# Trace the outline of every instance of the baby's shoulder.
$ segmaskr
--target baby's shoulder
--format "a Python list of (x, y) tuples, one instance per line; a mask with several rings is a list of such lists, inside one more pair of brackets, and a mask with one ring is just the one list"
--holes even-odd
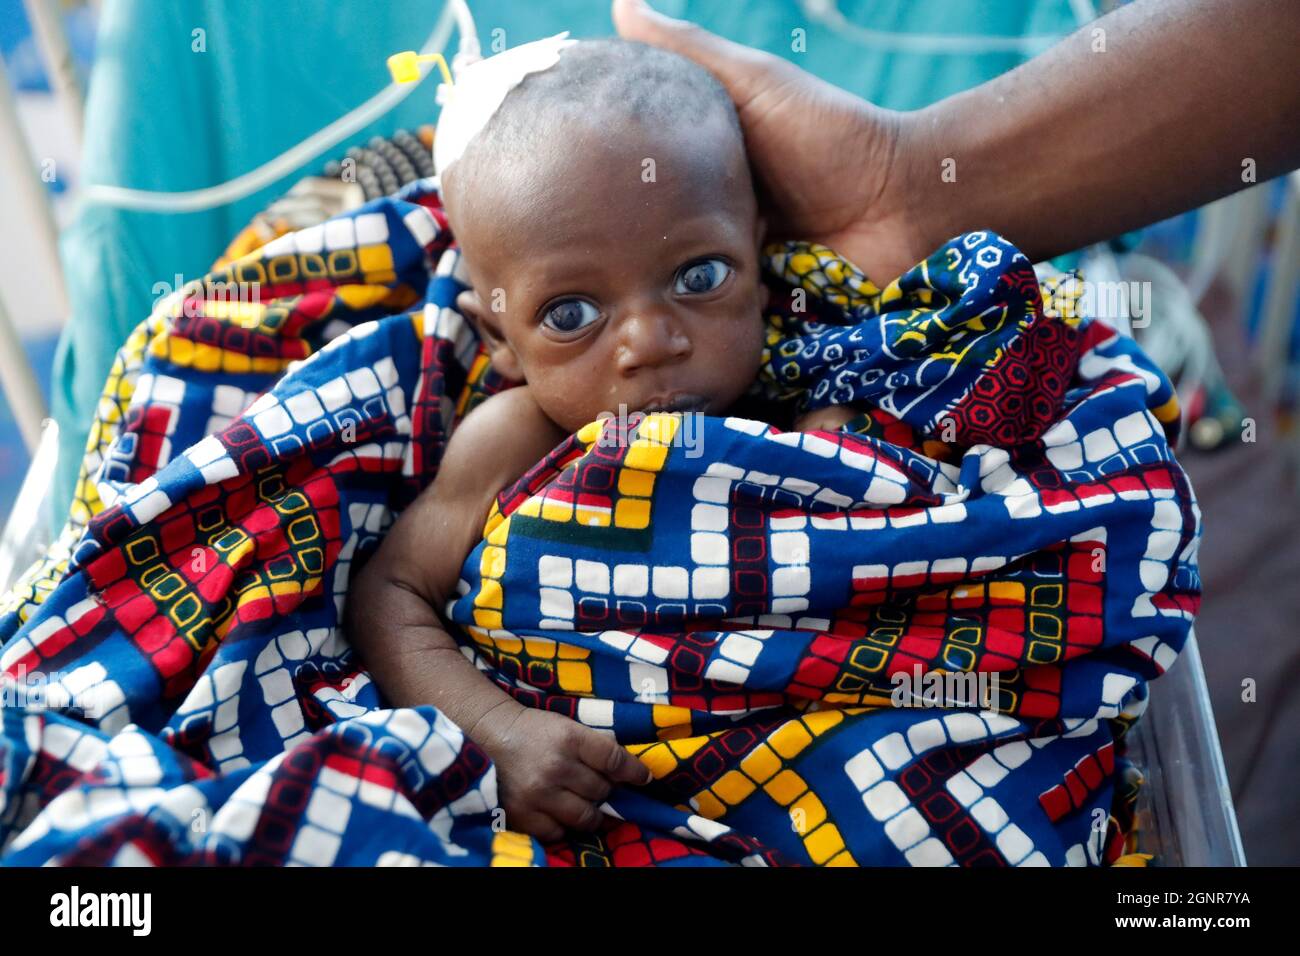
[(453, 592), (461, 564), (480, 538), (493, 501), (502, 489), (512, 484), (559, 443), (556, 426), (543, 416), (527, 393), (518, 394), (524, 385), (490, 397), (466, 415), (453, 431), (431, 485), (402, 513), (385, 544), (398, 564), (418, 569), (411, 572), (429, 582), (429, 593), (441, 599)]
[(475, 495), (493, 497), (503, 488), (517, 479), (555, 447), (566, 435), (541, 410), (524, 384), (491, 396), (469, 412), (453, 431), (439, 469), (439, 481), (447, 492), (456, 496)]

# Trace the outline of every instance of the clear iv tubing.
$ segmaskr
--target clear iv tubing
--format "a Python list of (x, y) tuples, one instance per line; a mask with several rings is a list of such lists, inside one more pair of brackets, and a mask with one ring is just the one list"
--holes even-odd
[[(89, 183), (82, 189), (82, 202), (103, 204), (131, 210), (159, 212), (195, 212), (219, 207), (253, 194), (294, 171), (394, 108), (416, 89), (420, 83), (393, 83), (364, 103), (262, 165), (228, 181), (213, 186), (184, 191), (155, 191)], [(458, 53), (453, 61), (453, 73), (481, 57), (475, 25), (466, 0), (448, 0), (434, 28), (419, 51), (421, 55), (440, 52), (446, 48), (454, 24), (459, 35)], [(422, 67), (421, 84), (430, 68)]]

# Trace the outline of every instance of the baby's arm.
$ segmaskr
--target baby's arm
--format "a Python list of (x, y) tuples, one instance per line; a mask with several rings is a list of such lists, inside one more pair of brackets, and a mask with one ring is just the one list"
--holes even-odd
[(546, 839), (558, 839), (564, 827), (591, 829), (601, 821), (596, 806), (617, 783), (644, 784), (650, 772), (610, 737), (556, 713), (524, 707), (475, 668), (443, 625), (439, 614), (455, 591), (461, 566), (480, 538), (487, 513), (496, 494), (550, 451), (564, 436), (538, 409), (524, 385), (493, 396), (471, 412), (452, 434), (434, 482), (398, 518), (380, 546), (351, 584), (345, 610), (347, 633), (385, 697), (396, 706), (435, 705), (486, 751), (496, 765), (507, 826)]

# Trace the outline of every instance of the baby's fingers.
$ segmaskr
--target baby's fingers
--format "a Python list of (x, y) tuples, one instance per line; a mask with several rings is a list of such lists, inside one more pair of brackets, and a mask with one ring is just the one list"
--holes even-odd
[(633, 785), (646, 785), (653, 779), (649, 769), (615, 741), (612, 737), (584, 728), (579, 745), (579, 757), (587, 766), (600, 773), (612, 782)]
[(566, 769), (562, 785), (584, 799), (596, 803), (604, 801), (611, 791), (613, 785), (609, 779), (579, 761), (572, 761)]
[(570, 791), (557, 789), (549, 793), (546, 804), (546, 812), (561, 824), (569, 828), (582, 831), (593, 831), (603, 822), (603, 815), (591, 801), (585, 799)]
[(530, 809), (511, 813), (507, 807), (505, 823), (509, 829), (526, 833), (545, 843), (557, 841), (564, 836), (564, 826), (546, 812)]

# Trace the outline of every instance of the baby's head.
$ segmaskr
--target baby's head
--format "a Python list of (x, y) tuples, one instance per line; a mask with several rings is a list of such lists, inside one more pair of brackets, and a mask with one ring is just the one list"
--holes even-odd
[(757, 374), (762, 354), (765, 289), (760, 278), (758, 253), (762, 228), (737, 116), (725, 89), (708, 71), (684, 58), (637, 42), (597, 39), (569, 46), (551, 69), (526, 76), (442, 177), (443, 200), (473, 287), (458, 302), (477, 325), (495, 368), (509, 378), (525, 381), (544, 414), (569, 432), (624, 404), (629, 412), (661, 408), (722, 414), (745, 393)]

